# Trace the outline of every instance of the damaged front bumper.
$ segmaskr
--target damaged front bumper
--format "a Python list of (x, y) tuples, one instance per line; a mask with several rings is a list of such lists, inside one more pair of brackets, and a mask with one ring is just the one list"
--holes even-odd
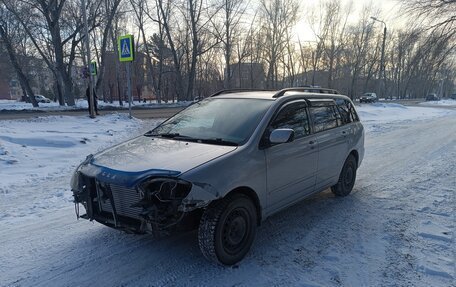
[[(111, 171), (107, 171), (102, 168), (88, 164), (79, 167), (73, 177), (71, 183), (74, 199), (76, 216), (90, 220), (94, 220), (111, 227), (129, 232), (142, 233), (149, 233), (157, 235), (165, 234), (175, 229), (186, 229), (193, 228), (204, 207), (217, 197), (217, 193), (209, 186), (196, 183), (191, 183), (169, 175), (174, 172), (148, 174), (146, 179), (134, 178), (124, 174), (120, 175)], [(80, 215), (79, 208), (82, 204), (87, 214)]]

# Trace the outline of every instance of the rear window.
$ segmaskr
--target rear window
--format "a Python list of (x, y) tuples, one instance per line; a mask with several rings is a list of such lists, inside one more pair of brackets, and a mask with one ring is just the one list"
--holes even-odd
[(359, 121), (359, 119), (353, 106), (351, 102), (347, 100), (342, 99), (338, 99), (335, 101), (341, 117), (342, 124), (347, 124), (355, 121)]

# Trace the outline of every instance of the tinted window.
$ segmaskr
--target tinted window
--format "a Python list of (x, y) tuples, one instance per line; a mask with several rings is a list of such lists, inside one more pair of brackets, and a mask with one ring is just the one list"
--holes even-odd
[(299, 102), (297, 103), (293, 103), (286, 106), (282, 109), (272, 123), (270, 129), (286, 128), (293, 129), (295, 133), (295, 138), (299, 138), (304, 136), (310, 134), (310, 130), (308, 117), (306, 108), (306, 104), (303, 102)]
[(338, 125), (338, 117), (335, 111), (335, 106), (325, 106), (323, 107), (312, 107), (311, 106), (310, 111), (312, 115), (314, 124), (314, 128), (315, 132), (319, 132), (333, 128), (337, 127)]
[(355, 110), (353, 106), (349, 101), (341, 99), (337, 99), (336, 102), (341, 118), (342, 124), (346, 124), (354, 121), (358, 121), (359, 120)]

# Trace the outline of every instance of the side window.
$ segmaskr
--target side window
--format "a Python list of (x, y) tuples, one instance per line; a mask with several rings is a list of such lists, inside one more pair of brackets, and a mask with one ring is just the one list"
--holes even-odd
[(353, 121), (350, 109), (349, 104), (347, 101), (343, 100), (337, 100), (336, 103), (340, 114), (342, 125), (347, 124)]
[(349, 101), (347, 104), (349, 108), (351, 116), (354, 122), (355, 121), (359, 121), (359, 118), (356, 112), (354, 107), (353, 106)]
[(314, 125), (315, 132), (319, 132), (337, 127), (338, 125), (338, 120), (337, 116), (335, 112), (335, 107), (333, 106), (324, 106), (322, 107), (311, 107), (310, 109), (310, 113), (312, 114)]
[(359, 119), (353, 106), (349, 101), (341, 99), (337, 99), (336, 102), (341, 118), (342, 124), (347, 124), (354, 121), (358, 121)]
[(335, 115), (337, 122), (338, 127), (343, 125), (341, 115), (338, 108), (336, 107), (338, 106), (332, 106), (333, 111)]
[(295, 138), (303, 137), (310, 134), (310, 129), (308, 117), (306, 109), (306, 104), (303, 102), (299, 102), (297, 103), (293, 103), (286, 106), (282, 109), (271, 124), (270, 127), (270, 131), (274, 129), (283, 128), (289, 128), (294, 130), (295, 134)]

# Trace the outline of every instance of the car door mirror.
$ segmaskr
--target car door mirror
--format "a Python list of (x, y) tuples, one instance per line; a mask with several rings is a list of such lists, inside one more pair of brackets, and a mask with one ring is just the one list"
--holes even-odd
[(290, 142), (294, 140), (294, 130), (292, 129), (282, 128), (284, 129), (274, 129), (271, 133), (269, 137), (269, 142), (272, 144), (277, 144)]

